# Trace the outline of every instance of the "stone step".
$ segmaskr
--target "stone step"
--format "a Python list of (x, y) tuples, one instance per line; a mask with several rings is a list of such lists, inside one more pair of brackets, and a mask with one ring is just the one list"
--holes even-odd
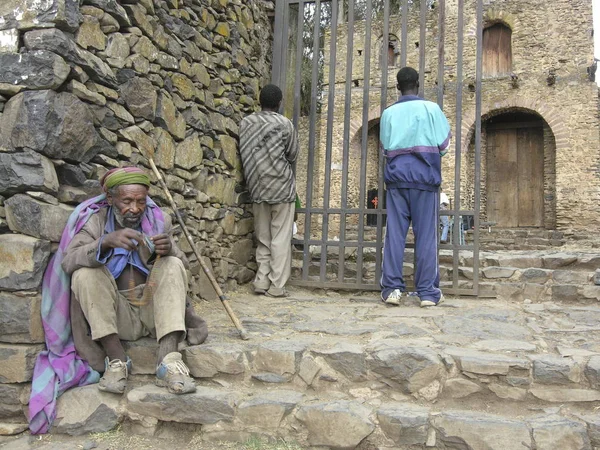
[(244, 442), (254, 436), (292, 440), (303, 446), (334, 448), (404, 448), (408, 446), (505, 450), (528, 448), (571, 449), (589, 449), (600, 444), (600, 420), (597, 415), (578, 408), (553, 408), (525, 407), (508, 409), (492, 406), (465, 409), (464, 399), (461, 408), (449, 403), (427, 406), (419, 405), (400, 395), (388, 396), (371, 387), (356, 388), (345, 396), (316, 393), (296, 388), (246, 389), (235, 386), (200, 385), (195, 393), (178, 396), (140, 380), (132, 380), (130, 389), (123, 397), (99, 392), (94, 385), (70, 390), (58, 399), (58, 414), (52, 432), (77, 435), (94, 431), (108, 431), (122, 421), (129, 432), (152, 436), (170, 429), (172, 433), (186, 432), (198, 442)]

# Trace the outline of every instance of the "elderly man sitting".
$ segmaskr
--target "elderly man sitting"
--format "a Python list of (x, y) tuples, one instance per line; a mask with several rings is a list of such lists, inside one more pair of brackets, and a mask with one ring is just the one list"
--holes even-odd
[[(121, 339), (131, 341), (146, 336), (155, 337), (159, 343), (155, 384), (167, 387), (170, 393), (181, 394), (195, 391), (195, 385), (178, 349), (178, 343), (186, 338), (186, 304), (187, 280), (185, 255), (170, 238), (171, 220), (148, 196), (150, 181), (147, 175), (139, 168), (127, 167), (110, 171), (100, 180), (107, 197), (88, 206), (92, 211), (84, 225), (73, 237), (63, 253), (62, 269), (71, 276), (73, 334), (77, 350), (86, 360), (85, 334), (91, 335), (91, 339), (99, 344), (106, 356), (103, 376), (99, 382), (99, 390), (123, 394), (132, 362), (126, 355)], [(89, 327), (86, 334), (77, 331), (77, 312), (73, 312), (79, 306)]]

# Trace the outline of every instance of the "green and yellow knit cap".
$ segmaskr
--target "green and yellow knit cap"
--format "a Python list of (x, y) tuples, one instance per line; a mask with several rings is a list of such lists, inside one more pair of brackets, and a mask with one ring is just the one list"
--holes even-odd
[(142, 170), (136, 167), (126, 167), (120, 168), (112, 169), (103, 176), (100, 182), (104, 191), (106, 192), (110, 189), (117, 186), (137, 184), (147, 186), (145, 187), (150, 187), (150, 180), (147, 174)]

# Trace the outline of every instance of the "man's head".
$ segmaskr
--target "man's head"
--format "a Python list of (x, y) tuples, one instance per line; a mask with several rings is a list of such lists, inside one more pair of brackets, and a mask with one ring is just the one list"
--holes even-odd
[(150, 182), (149, 178), (142, 170), (135, 167), (127, 167), (109, 170), (101, 180), (101, 184), (107, 196), (107, 201), (113, 208), (116, 220), (122, 227), (131, 228), (137, 228), (141, 222), (146, 206), (146, 199)]
[(397, 76), (397, 88), (401, 91), (403, 95), (410, 94), (414, 94), (418, 91), (419, 85), (419, 75), (417, 71), (411, 67), (404, 67), (398, 71)]
[(268, 84), (262, 88), (259, 99), (262, 110), (278, 111), (282, 101), (283, 95), (281, 89), (277, 86), (273, 84)]

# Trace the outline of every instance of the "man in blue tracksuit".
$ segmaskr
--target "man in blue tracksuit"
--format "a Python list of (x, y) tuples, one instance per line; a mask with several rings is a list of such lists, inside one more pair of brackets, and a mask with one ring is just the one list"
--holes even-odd
[(446, 153), (450, 143), (451, 131), (447, 119), (437, 104), (418, 97), (419, 79), (417, 71), (409, 67), (404, 67), (397, 74), (398, 88), (402, 94), (400, 100), (383, 112), (380, 122), (380, 141), (387, 163), (385, 170), (385, 181), (387, 189), (387, 228), (384, 247), (384, 257), (381, 283), (382, 287), (381, 299), (387, 304), (398, 305), (406, 289), (402, 273), (406, 237), (411, 220), (415, 239), (416, 268), (415, 273), (415, 284), (422, 306), (434, 306), (444, 300), (439, 285), (439, 274), (437, 256), (437, 217), (439, 205), (439, 189), (441, 182), (441, 157)]

